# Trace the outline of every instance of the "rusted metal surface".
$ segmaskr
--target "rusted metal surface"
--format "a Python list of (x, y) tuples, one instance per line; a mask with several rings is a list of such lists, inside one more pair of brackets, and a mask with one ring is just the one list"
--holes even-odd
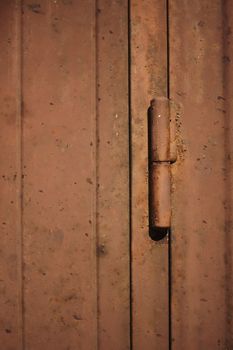
[(98, 4), (97, 31), (97, 45), (98, 49), (97, 58), (97, 65), (98, 109), (97, 113), (98, 123), (98, 146), (97, 150), (98, 168), (97, 172), (98, 190), (97, 212), (98, 248), (99, 255), (98, 266), (98, 299), (99, 317), (98, 328), (99, 350), (127, 350), (130, 346), (130, 314), (129, 239), (129, 155), (128, 82), (128, 14), (127, 1), (119, 1), (99, 0)]
[(132, 149), (132, 256), (132, 333), (133, 349), (162, 350), (168, 350), (168, 247), (166, 239), (158, 243), (152, 241), (149, 235), (148, 218), (148, 143), (147, 112), (151, 99), (157, 96), (167, 96), (167, 54), (166, 39), (167, 35), (166, 22), (166, 1), (154, 0), (144, 1), (132, 0), (130, 9), (131, 15), (131, 113)]
[(0, 1), (0, 82), (0, 145), (1, 149), (0, 156), (0, 221), (1, 229), (0, 252), (0, 348), (4, 349), (22, 349), (22, 329), (21, 276), (21, 223), (20, 206), (21, 202), (20, 197), (21, 180), (20, 149), (20, 86), (19, 82), (20, 72), (20, 58), (17, 51), (20, 41), (20, 31), (18, 11), (15, 1)]
[[(0, 68), (1, 133), (0, 138), (1, 200), (0, 204), (1, 228), (0, 255), (0, 347), (4, 350), (44, 349), (117, 350), (166, 350), (233, 349), (233, 307), (232, 176), (233, 124), (231, 115), (233, 98), (232, 77), (232, 51), (233, 9), (230, 1), (210, 0), (188, 2), (183, 0), (170, 1), (169, 14), (169, 28), (170, 96), (174, 102), (170, 102), (170, 136), (167, 128), (164, 136), (155, 128), (155, 142), (161, 137), (162, 155), (155, 148), (152, 181), (156, 185), (152, 194), (156, 217), (160, 218), (160, 227), (168, 226), (169, 215), (160, 216), (170, 205), (170, 167), (172, 171), (172, 242), (171, 249), (172, 297), (171, 314), (169, 315), (169, 261), (167, 238), (157, 243), (149, 238), (148, 215), (148, 143), (147, 112), (149, 101), (156, 96), (167, 96), (167, 13), (165, 0), (130, 1), (131, 59), (130, 77), (131, 95), (132, 181), (131, 224), (132, 232), (131, 255), (132, 275), (129, 274), (129, 170), (127, 5), (125, 1), (99, 0), (97, 9), (95, 1), (42, 0), (38, 2), (11, 0), (0, 4), (1, 29), (0, 34), (1, 63)], [(130, 315), (130, 282), (132, 290), (132, 309)], [(169, 316), (171, 320), (171, 339), (169, 339)]]
[(220, 349), (233, 349), (232, 308), (232, 186), (232, 40), (231, 36), (233, 16), (231, 2), (218, 0), (190, 1), (176, 0), (170, 2), (169, 16), (170, 20), (170, 67), (171, 97), (182, 105), (181, 115), (177, 115), (177, 124), (178, 160), (173, 167), (172, 263), (172, 350)]
[(1, 146), (5, 151), (1, 153), (1, 217), (2, 229), (0, 258), (1, 264), (0, 296), (1, 300), (0, 323), (0, 348), (5, 350), (78, 349), (128, 349), (130, 336), (129, 285), (129, 170), (128, 98), (127, 7), (125, 2), (98, 1), (98, 9), (94, 1), (50, 1), (42, 0), (36, 3), (29, 1), (17, 1), (1, 2), (1, 31), (0, 35), (1, 59), (0, 77), (1, 81)]
[(24, 1), (23, 6), (22, 26), (23, 38), (22, 48), (23, 62), (22, 76), (23, 120), (23, 138), (22, 142), (23, 160), (23, 249), (24, 271), (24, 348), (37, 350), (46, 349), (83, 349), (92, 350), (97, 348), (97, 331), (96, 228), (95, 208), (96, 198), (96, 104), (95, 87), (96, 83), (95, 48), (95, 5), (92, 0), (82, 1), (49, 1), (44, 0), (35, 5), (30, 1)]

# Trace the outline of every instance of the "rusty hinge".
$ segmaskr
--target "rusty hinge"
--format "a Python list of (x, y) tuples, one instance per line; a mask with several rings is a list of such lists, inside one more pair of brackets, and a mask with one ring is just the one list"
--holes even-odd
[(176, 158), (175, 135), (175, 124), (172, 119), (170, 111), (170, 99), (163, 97), (152, 99), (149, 110), (148, 117), (149, 141), (149, 218), (150, 234), (152, 238), (156, 240), (164, 237), (171, 225), (171, 163), (175, 162)]

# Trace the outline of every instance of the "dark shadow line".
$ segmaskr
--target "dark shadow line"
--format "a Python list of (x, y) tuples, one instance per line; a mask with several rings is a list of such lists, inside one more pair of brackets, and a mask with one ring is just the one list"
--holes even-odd
[(233, 306), (232, 303), (232, 275), (233, 269), (231, 259), (232, 251), (231, 253), (232, 241), (232, 196), (231, 163), (232, 162), (230, 153), (231, 151), (231, 113), (230, 109), (231, 107), (230, 100), (231, 96), (229, 91), (230, 81), (233, 70), (230, 65), (232, 65), (230, 56), (232, 48), (232, 44), (227, 40), (231, 40), (230, 35), (229, 15), (231, 3), (227, 0), (221, 2), (222, 8), (222, 54), (224, 59), (222, 65), (223, 65), (222, 72), (223, 94), (222, 98), (223, 102), (224, 116), (224, 149), (225, 187), (225, 204), (224, 202), (225, 216), (224, 234), (225, 242), (225, 303), (226, 307), (225, 324), (225, 345), (227, 348), (232, 346), (232, 341), (233, 341), (231, 333), (232, 327), (232, 322), (231, 311)]
[[(168, 234), (168, 337), (169, 335), (168, 344), (169, 350), (172, 350), (172, 230), (170, 227)], [(170, 98), (170, 19), (169, 4), (169, 0), (166, 0), (166, 18), (167, 40), (167, 96), (169, 100)]]
[[(95, 90), (95, 149), (95, 184), (96, 188), (95, 193), (95, 218), (96, 236), (95, 240), (96, 246), (96, 251), (99, 246), (99, 184), (99, 125), (99, 103), (98, 105), (99, 97), (99, 66), (98, 62), (99, 58), (99, 15), (98, 17), (99, 0), (95, 0), (95, 85), (96, 83)], [(97, 350), (101, 349), (100, 348), (100, 335), (99, 337), (100, 329), (100, 322), (99, 318), (100, 312), (100, 299), (99, 288), (100, 290), (99, 273), (100, 267), (98, 254), (96, 254), (96, 314), (97, 312), (96, 319), (96, 338), (97, 336), (96, 342)]]
[(20, 312), (22, 313), (21, 318), (21, 346), (22, 350), (25, 350), (26, 346), (25, 321), (25, 302), (24, 267), (24, 181), (23, 177), (24, 161), (24, 108), (23, 85), (23, 74), (24, 70), (23, 53), (23, 0), (19, 0), (17, 3), (17, 9), (16, 7), (18, 22), (18, 43), (17, 47), (19, 51), (18, 54), (19, 59), (18, 66), (19, 72), (18, 77), (19, 81), (18, 84), (18, 88), (19, 120), (19, 151), (20, 155), (19, 164), (19, 172), (20, 202), (20, 219), (19, 217), (20, 225), (20, 264), (20, 279), (21, 277), (20, 286), (20, 294), (21, 302)]
[(130, 307), (129, 305), (130, 329), (130, 350), (133, 350), (133, 287), (132, 264), (132, 255), (133, 257), (132, 250), (132, 128), (131, 124), (132, 120), (131, 111), (131, 102), (132, 104), (131, 97), (131, 0), (128, 0), (128, 127), (129, 149), (129, 299)]

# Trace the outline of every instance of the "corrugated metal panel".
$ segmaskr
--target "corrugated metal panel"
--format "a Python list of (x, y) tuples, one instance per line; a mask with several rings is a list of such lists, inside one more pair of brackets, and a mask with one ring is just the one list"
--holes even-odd
[(128, 100), (127, 7), (125, 3), (100, 1), (97, 9), (94, 1), (43, 1), (37, 3), (12, 1), (1, 3), (1, 59), (2, 112), (1, 145), (5, 151), (1, 156), (1, 209), (3, 237), (1, 241), (1, 296), (2, 300), (1, 319), (1, 349), (105, 349), (107, 344), (112, 349), (129, 349), (129, 221), (128, 150), (129, 146), (128, 123)]

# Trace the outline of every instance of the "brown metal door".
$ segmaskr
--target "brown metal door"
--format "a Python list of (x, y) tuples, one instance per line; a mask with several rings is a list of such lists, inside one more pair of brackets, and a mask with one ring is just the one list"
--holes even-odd
[[(0, 264), (0, 350), (180, 350), (233, 349), (232, 250), (232, 123), (231, 119), (232, 99), (232, 29), (233, 13), (230, 1), (212, 0), (146, 0), (40, 0), (35, 2), (27, 0), (2, 0), (0, 4), (0, 147), (0, 215), (1, 219)], [(172, 176), (172, 228), (163, 239), (155, 241), (149, 235), (148, 130), (148, 108), (152, 99), (157, 97), (170, 98), (175, 113), (177, 161), (170, 165)]]

